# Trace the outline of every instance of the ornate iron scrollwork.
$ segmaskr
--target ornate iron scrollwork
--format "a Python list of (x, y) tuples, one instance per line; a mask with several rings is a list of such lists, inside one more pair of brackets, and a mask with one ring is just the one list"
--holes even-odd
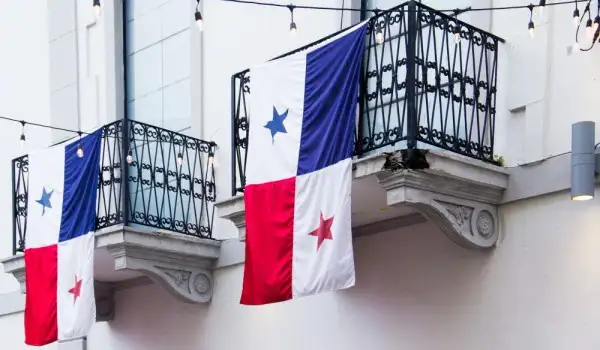
[[(216, 144), (158, 127), (136, 121), (128, 120), (128, 135), (123, 135), (123, 121), (119, 120), (104, 126), (98, 189), (96, 230), (119, 224), (132, 223), (205, 238), (211, 238), (216, 192), (212, 159), (216, 148)], [(26, 233), (28, 164), (28, 155), (13, 159), (14, 252), (23, 251)], [(124, 201), (123, 166), (127, 167), (128, 200)], [(124, 203), (129, 203), (129, 217), (125, 218)], [(123, 149), (128, 149), (127, 156), (123, 155)], [(123, 148), (123, 140), (127, 141), (127, 147)]]

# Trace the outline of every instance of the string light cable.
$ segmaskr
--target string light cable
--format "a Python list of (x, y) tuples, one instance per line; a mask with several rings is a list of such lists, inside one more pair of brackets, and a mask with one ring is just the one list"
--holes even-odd
[[(10, 121), (21, 124), (21, 132), (20, 139), (21, 149), (23, 149), (26, 141), (25, 126), (28, 125), (76, 134), (79, 140), (76, 151), (77, 156), (81, 158), (84, 156), (84, 150), (81, 144), (81, 139), (83, 135), (89, 135), (92, 133), (79, 130), (75, 130), (71, 129), (54, 126), (12, 118), (0, 115), (0, 120)], [(215, 160), (215, 152), (217, 145), (211, 140), (209, 143), (210, 147), (208, 153), (209, 153), (209, 157), (208, 161), (212, 164)], [(180, 145), (176, 160), (177, 164), (181, 166), (183, 163), (183, 146)], [(148, 142), (162, 142), (171, 143), (171, 141), (155, 140), (143, 140), (132, 138), (130, 138), (130, 141), (136, 141), (141, 143)], [(130, 148), (126, 157), (126, 162), (130, 165), (133, 161), (133, 156)], [(120, 140), (122, 138), (118, 136), (107, 135), (106, 137), (114, 138)], [(71, 140), (71, 138), (64, 140), (57, 143), (55, 145)]]
[[(587, 52), (591, 50), (599, 39), (600, 35), (600, 0), (597, 3), (596, 17), (592, 22), (591, 15), (591, 0), (586, 0), (587, 3), (581, 16), (579, 16), (579, 11), (576, 4), (576, 8), (573, 14), (574, 22), (576, 26), (575, 39), (575, 46), (581, 51)], [(581, 48), (579, 41), (579, 32), (581, 28), (582, 20), (586, 15), (587, 14), (588, 19), (585, 26), (586, 28), (586, 38), (590, 41), (590, 46), (586, 48)]]
[[(567, 0), (551, 2), (544, 0), (539, 0), (538, 4), (517, 5), (509, 6), (469, 8), (463, 10), (455, 9), (449, 9), (435, 10), (438, 12), (454, 13), (455, 17), (458, 13), (472, 12), (489, 11), (527, 9), (530, 11), (528, 26), (529, 35), (534, 38), (535, 34), (535, 24), (533, 18), (533, 13), (535, 9), (542, 15), (546, 7), (571, 4), (575, 4), (576, 9), (573, 14), (574, 20), (579, 27), (580, 21), (586, 13), (580, 16), (577, 4), (587, 2), (587, 9), (592, 0)], [(297, 25), (293, 17), (294, 13), (294, 9), (311, 10), (336, 11), (341, 11), (343, 15), (344, 11), (358, 12), (372, 12), (377, 16), (387, 12), (377, 8), (372, 9), (350, 8), (344, 6), (340, 7), (322, 6), (314, 6), (304, 5), (275, 3), (252, 0), (215, 0), (218, 1), (267, 7), (287, 8), (291, 11), (290, 33), (295, 34), (297, 30)], [(597, 39), (598, 28), (600, 27), (600, 0), (597, 5), (599, 10), (595, 20), (591, 21), (591, 16), (589, 10), (587, 13), (589, 18), (587, 23), (591, 29), (590, 37), (594, 36)], [(196, 22), (200, 28), (203, 28), (203, 22), (199, 7), (200, 7), (200, 0), (197, 0), (195, 16)], [(460, 40), (460, 28), (455, 28), (455, 39)], [(584, 52), (589, 50), (580, 50)]]
[[(575, 42), (574, 47), (582, 51), (588, 51), (592, 49), (600, 34), (600, 0), (598, 0), (597, 12), (594, 20), (592, 22), (590, 7), (591, 0), (566, 0), (547, 3), (546, 0), (540, 0), (537, 5), (532, 4), (494, 7), (468, 8), (463, 10), (455, 9), (447, 9), (437, 10), (437, 12), (445, 12), (454, 13), (455, 17), (460, 13), (471, 12), (504, 10), (527, 9), (531, 12), (528, 24), (528, 32), (532, 39), (535, 35), (535, 24), (533, 20), (533, 13), (534, 9), (538, 8), (541, 15), (547, 6), (553, 6), (569, 4), (575, 4), (575, 9), (573, 13), (573, 19), (576, 26)], [(342, 15), (340, 19), (340, 26), (343, 26), (343, 14), (345, 11), (358, 12), (373, 12), (376, 17), (386, 12), (379, 9), (346, 8), (344, 2), (342, 2), (342, 7), (316, 6), (274, 3), (251, 0), (216, 0), (226, 2), (269, 7), (277, 7), (289, 9), (291, 18), (289, 29), (293, 36), (297, 31), (297, 25), (294, 19), (294, 9), (313, 10), (342, 11)], [(582, 50), (579, 46), (578, 36), (582, 18), (588, 13), (588, 19), (586, 23), (586, 28), (588, 35), (592, 40), (590, 47)], [(194, 17), (197, 27), (201, 33), (204, 29), (204, 20), (200, 10), (200, 0), (196, 0), (197, 3), (195, 8)], [(97, 21), (102, 11), (101, 0), (92, 0), (92, 8)], [(384, 42), (383, 34), (379, 26), (376, 36), (377, 43), (380, 44)], [(460, 26), (454, 27), (454, 37), (457, 44), (460, 40)], [(583, 15), (579, 15), (578, 3), (582, 3), (587, 2)]]
[[(297, 9), (312, 10), (337, 11), (350, 11), (359, 12), (363, 11), (376, 13), (384, 10), (376, 8), (368, 9), (341, 7), (319, 6), (288, 4), (275, 3), (255, 1), (253, 0), (215, 0), (217, 1), (237, 3), (242, 4), (272, 7), (288, 8), (292, 6)], [(559, 1), (548, 3), (544, 0), (540, 0), (538, 5), (531, 4), (523, 5), (492, 7), (470, 8), (464, 12), (492, 11), (499, 10), (504, 10), (527, 9), (531, 6), (542, 9), (548, 6), (552, 6), (581, 3), (590, 1), (592, 0), (575, 0)], [(442, 12), (453, 13), (458, 9), (454, 8), (455, 9), (449, 9), (435, 10), (438, 12)], [(195, 11), (199, 11), (199, 6), (200, 0), (197, 0), (198, 4)]]
[[(503, 10), (528, 9), (530, 5), (542, 9), (549, 6), (553, 6), (569, 4), (582, 3), (587, 2), (592, 0), (573, 0), (559, 1), (548, 3), (544, 0), (542, 0), (536, 5), (532, 4), (507, 6), (492, 7), (470, 8), (468, 12)], [(296, 9), (317, 10), (344, 11), (353, 11), (358, 12), (363, 11), (363, 9), (357, 8), (337, 7), (321, 6), (299, 5), (292, 4)], [(250, 0), (217, 0), (215, 1), (230, 2), (244, 4), (272, 7), (276, 7), (287, 8), (289, 5), (278, 3), (273, 3)], [(456, 11), (456, 8), (450, 9), (435, 10), (438, 12), (444, 12), (451, 13)], [(383, 10), (376, 8), (364, 9), (365, 11), (374, 13)]]

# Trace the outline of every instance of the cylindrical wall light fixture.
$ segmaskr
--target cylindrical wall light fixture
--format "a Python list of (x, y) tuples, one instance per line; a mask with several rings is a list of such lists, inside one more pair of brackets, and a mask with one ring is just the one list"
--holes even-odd
[(594, 197), (596, 164), (595, 147), (595, 123), (591, 121), (583, 121), (572, 124), (572, 143), (571, 166), (571, 199), (579, 201), (589, 200)]

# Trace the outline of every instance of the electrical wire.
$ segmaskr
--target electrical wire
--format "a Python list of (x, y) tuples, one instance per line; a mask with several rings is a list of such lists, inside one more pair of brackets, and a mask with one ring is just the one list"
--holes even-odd
[(23, 125), (29, 125), (46, 128), (61, 131), (70, 132), (76, 134), (89, 134), (89, 133), (77, 130), (70, 129), (43, 124), (21, 120), (16, 119), (4, 116), (0, 116), (0, 120), (5, 120), (15, 122), (17, 122)]
[[(3, 120), (20, 123), (23, 128), (28, 125), (50, 129), (54, 130), (67, 132), (75, 134), (81, 137), (81, 135), (89, 135), (93, 133), (83, 131), (65, 128), (33, 122), (12, 118), (0, 115), (0, 120)], [(171, 141), (153, 140), (143, 140), (134, 138), (130, 138), (129, 141), (144, 142), (160, 142), (171, 143)], [(193, 137), (185, 135), (172, 131), (169, 132), (188, 138), (192, 138)], [(107, 137), (118, 139), (121, 139), (121, 137), (117, 135), (113, 136), (108, 134)], [(69, 139), (56, 143), (59, 144), (68, 141)], [(208, 144), (212, 144), (212, 142), (208, 141), (202, 141)], [(216, 147), (216, 144), (212, 146)], [(24, 139), (21, 140), (25, 141)]]
[[(378, 8), (372, 9), (347, 8), (343, 7), (315, 6), (303, 5), (291, 5), (292, 6), (297, 9), (316, 10), (343, 11), (367, 11), (376, 13), (379, 12), (384, 11)], [(503, 6), (499, 7), (491, 7), (471, 8), (465, 12), (487, 11), (506, 10), (523, 9), (527, 9), (531, 6), (536, 7), (540, 7), (541, 5), (526, 4), (528, 5)], [(289, 8), (289, 5), (251, 0), (217, 0), (219, 1), (236, 3), (254, 5), (269, 7), (278, 7)], [(569, 4), (582, 3), (590, 0), (566, 0), (564, 1), (559, 1), (551, 3), (544, 3), (544, 7)], [(448, 12), (452, 13), (457, 11), (457, 9), (448, 9), (438, 10), (436, 9), (437, 12)]]

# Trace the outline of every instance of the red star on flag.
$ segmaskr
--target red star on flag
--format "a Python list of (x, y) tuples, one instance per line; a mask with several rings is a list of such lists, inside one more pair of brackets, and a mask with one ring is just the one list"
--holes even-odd
[(76, 274), (75, 276), (75, 286), (74, 284), (73, 288), (69, 289), (68, 292), (69, 293), (73, 294), (74, 298), (74, 304), (80, 295), (80, 293), (82, 281), (80, 278), (78, 281)]
[(331, 228), (333, 221), (334, 217), (333, 216), (327, 219), (325, 219), (322, 212), (320, 214), (320, 222), (318, 228), (308, 234), (311, 236), (314, 236), (318, 238), (317, 245), (317, 250), (318, 252), (324, 240), (327, 239), (332, 240), (333, 238)]

